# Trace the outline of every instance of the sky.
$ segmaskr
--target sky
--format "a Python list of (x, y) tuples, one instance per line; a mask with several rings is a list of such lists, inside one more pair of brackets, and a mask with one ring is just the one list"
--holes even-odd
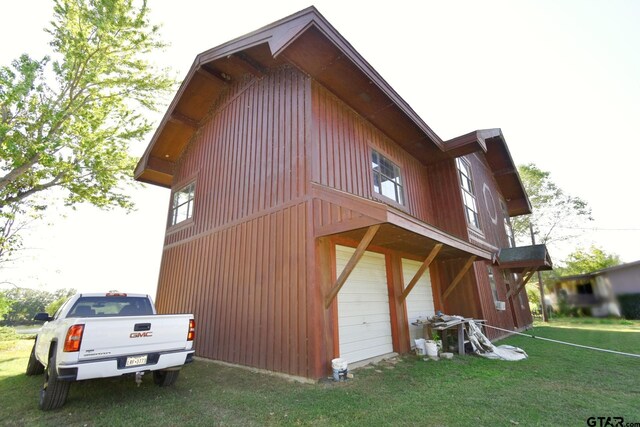
[[(594, 221), (586, 224), (580, 236), (550, 254), (558, 262), (576, 247), (594, 244), (619, 255), (625, 263), (640, 260), (640, 192), (636, 189), (640, 107), (640, 2), (627, 0), (404, 1), (400, 0), (379, 7), (363, 1), (263, 1), (222, 2), (207, 0), (148, 0), (154, 23), (162, 25), (161, 35), (171, 46), (153, 59), (159, 66), (168, 67), (181, 82), (197, 54), (305, 8), (313, 4), (444, 141), (477, 129), (501, 128), (516, 164), (532, 163), (551, 173), (551, 179), (569, 194), (588, 201)], [(167, 189), (141, 185), (129, 191), (138, 208), (130, 214), (117, 210), (103, 211), (91, 206), (79, 206), (74, 210), (51, 206), (43, 222), (31, 225), (24, 238), (25, 248), (18, 260), (0, 271), (0, 287), (13, 286), (51, 290), (70, 287), (83, 291), (121, 290), (155, 295), (170, 193)], [(0, 65), (7, 65), (23, 52), (39, 58), (48, 52), (49, 35), (43, 31), (52, 17), (50, 0), (19, 0), (2, 4), (3, 24), (0, 28)], [(151, 136), (130, 149), (141, 156)]]

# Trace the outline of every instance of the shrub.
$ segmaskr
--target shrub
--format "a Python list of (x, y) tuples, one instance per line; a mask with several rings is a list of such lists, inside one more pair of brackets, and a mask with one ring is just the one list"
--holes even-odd
[(636, 294), (631, 294), (619, 295), (618, 298), (620, 304), (622, 316), (627, 319), (640, 319), (640, 293)]

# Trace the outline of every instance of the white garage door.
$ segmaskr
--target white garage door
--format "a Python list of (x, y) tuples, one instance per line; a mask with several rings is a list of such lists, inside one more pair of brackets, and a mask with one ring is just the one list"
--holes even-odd
[[(393, 352), (390, 312), (389, 305), (385, 259), (384, 255), (367, 251), (361, 259), (338, 294), (338, 314), (340, 357), (345, 359), (350, 363)], [(336, 246), (336, 264), (337, 276), (342, 272), (355, 249), (342, 246)]]
[[(411, 341), (411, 346), (414, 347), (416, 338), (423, 338), (423, 327), (419, 326), (415, 326), (411, 324), (419, 317), (434, 316), (434, 306), (432, 290), (429, 271), (427, 269), (405, 300)], [(413, 278), (422, 264), (421, 262), (406, 259), (402, 259), (404, 286), (405, 288)]]

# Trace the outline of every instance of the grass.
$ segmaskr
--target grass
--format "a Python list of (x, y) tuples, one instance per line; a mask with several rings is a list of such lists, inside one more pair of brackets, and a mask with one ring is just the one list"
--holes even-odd
[[(104, 426), (141, 424), (170, 425), (403, 425), (438, 426), (586, 425), (589, 417), (622, 416), (626, 423), (640, 423), (640, 359), (575, 348), (522, 337), (513, 337), (500, 343), (515, 345), (528, 351), (529, 359), (521, 362), (493, 361), (471, 356), (426, 362), (412, 355), (354, 371), (355, 379), (342, 383), (323, 381), (317, 384), (301, 384), (245, 370), (199, 361), (184, 368), (175, 386), (161, 389), (155, 386), (148, 374), (138, 389), (132, 379), (109, 379), (80, 382), (72, 385), (67, 404), (58, 411), (42, 412), (37, 409), (37, 397), (42, 377), (27, 377), (23, 374), (32, 340), (14, 339), (10, 347), (0, 353), (0, 423), (6, 425), (39, 425)], [(640, 321), (629, 324), (599, 324), (573, 321), (535, 327), (535, 335), (634, 353), (640, 352)]]

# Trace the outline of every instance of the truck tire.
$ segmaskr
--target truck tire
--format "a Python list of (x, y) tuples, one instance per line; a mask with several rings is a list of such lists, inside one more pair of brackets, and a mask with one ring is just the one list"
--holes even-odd
[(56, 409), (64, 405), (67, 397), (70, 385), (71, 382), (59, 381), (57, 377), (56, 362), (56, 351), (54, 346), (51, 354), (48, 365), (45, 371), (44, 383), (40, 393), (39, 407), (43, 410), (49, 410)]
[(26, 370), (26, 375), (30, 376), (37, 375), (41, 375), (44, 371), (44, 366), (39, 362), (35, 356), (35, 342), (31, 351), (28, 362)]
[(170, 386), (174, 384), (179, 376), (180, 370), (158, 370), (153, 372), (154, 383), (162, 387)]

